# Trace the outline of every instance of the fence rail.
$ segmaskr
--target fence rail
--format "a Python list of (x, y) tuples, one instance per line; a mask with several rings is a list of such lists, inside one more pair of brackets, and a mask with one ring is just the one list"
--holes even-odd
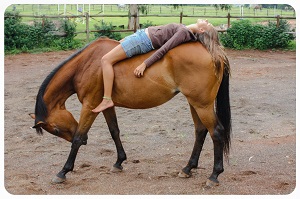
[[(128, 13), (129, 8), (129, 4), (12, 4), (6, 9), (9, 10), (24, 12), (38, 15), (42, 14), (49, 15), (73, 13), (74, 14), (89, 12), (90, 13), (98, 13), (107, 14), (112, 12), (115, 13)], [(183, 4), (177, 7), (174, 7), (173, 4), (147, 4), (146, 9), (148, 14), (161, 14), (168, 13), (173, 14), (182, 12), (191, 15), (196, 15), (194, 14), (209, 16), (217, 16), (228, 12), (221, 9), (216, 9), (215, 7), (198, 4)], [(229, 12), (233, 15), (264, 16), (273, 16), (277, 15), (286, 16), (295, 16), (295, 10), (290, 6), (281, 7), (277, 5), (271, 6), (271, 4), (268, 6), (257, 6), (254, 4), (248, 6), (238, 5), (232, 5), (232, 6)]]
[[(80, 34), (85, 33), (86, 35), (86, 41), (89, 42), (89, 37), (90, 33), (95, 32), (100, 32), (104, 30), (90, 30), (89, 25), (89, 19), (91, 18), (95, 18), (100, 17), (98, 18), (111, 17), (134, 17), (135, 22), (136, 21), (138, 16), (139, 17), (179, 17), (179, 21), (181, 24), (184, 17), (203, 18), (227, 18), (227, 27), (230, 27), (231, 21), (232, 18), (241, 19), (249, 18), (253, 18), (276, 19), (278, 27), (280, 19), (296, 19), (296, 17), (284, 17), (279, 15), (273, 16), (235, 16), (230, 14), (229, 12), (227, 16), (218, 16), (196, 15), (184, 15), (182, 11), (180, 14), (154, 14), (142, 15), (136, 16), (138, 15), (133, 15), (105, 14), (96, 14), (98, 15), (91, 14), (91, 15), (87, 12), (81, 15), (48, 15), (50, 16), (42, 15), (21, 15), (23, 14), (17, 15), (21, 17), (39, 18), (43, 19), (48, 18), (85, 18), (86, 24), (86, 26), (85, 31), (77, 32), (76, 33), (76, 34)], [(133, 29), (112, 30), (112, 32), (136, 32), (137, 28), (135, 25)], [(226, 32), (226, 29), (218, 29), (219, 32)], [(62, 32), (61, 35), (65, 35)], [(56, 33), (59, 34), (61, 33)]]

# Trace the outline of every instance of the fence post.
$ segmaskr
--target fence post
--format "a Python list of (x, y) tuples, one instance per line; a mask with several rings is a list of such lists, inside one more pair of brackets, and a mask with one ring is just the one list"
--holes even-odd
[(90, 34), (89, 27), (89, 13), (87, 12), (85, 13), (86, 27), (86, 41), (89, 42), (89, 32)]
[(180, 12), (180, 24), (182, 24), (183, 12)]
[[(42, 17), (42, 28), (44, 28), (45, 24), (45, 19), (46, 18)], [(45, 16), (44, 14), (43, 16)]]
[(137, 23), (136, 25), (137, 19), (137, 14), (135, 14), (134, 17), (134, 34), (137, 30)]
[(228, 19), (227, 28), (230, 28), (230, 13), (229, 12), (227, 17)]
[(279, 27), (280, 19), (280, 15), (278, 15), (276, 16), (277, 20), (277, 24), (276, 27), (278, 28)]

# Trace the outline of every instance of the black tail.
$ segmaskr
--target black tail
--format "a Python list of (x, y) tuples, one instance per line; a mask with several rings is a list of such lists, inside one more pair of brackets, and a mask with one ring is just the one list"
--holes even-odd
[(231, 110), (230, 105), (229, 90), (229, 86), (230, 68), (228, 59), (226, 57), (225, 63), (223, 64), (225, 64), (222, 81), (217, 95), (216, 104), (216, 111), (218, 118), (220, 121), (224, 128), (224, 136), (223, 134), (224, 140), (224, 147), (223, 151), (225, 156), (227, 157), (229, 153), (231, 140)]

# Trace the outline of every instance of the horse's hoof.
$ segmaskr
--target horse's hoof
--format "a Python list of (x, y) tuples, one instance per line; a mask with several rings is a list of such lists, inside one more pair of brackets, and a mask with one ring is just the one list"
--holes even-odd
[(218, 186), (219, 186), (219, 182), (217, 181), (213, 181), (209, 179), (207, 179), (206, 184), (206, 188), (212, 188)]
[(180, 171), (178, 175), (178, 177), (183, 178), (187, 178), (191, 177), (191, 175), (184, 173), (186, 172)]
[(118, 168), (114, 166), (113, 166), (110, 171), (110, 172), (115, 173), (122, 172), (122, 168)]
[(56, 176), (52, 179), (51, 184), (58, 184), (62, 183), (66, 181), (66, 177), (62, 178), (61, 178), (57, 176)]

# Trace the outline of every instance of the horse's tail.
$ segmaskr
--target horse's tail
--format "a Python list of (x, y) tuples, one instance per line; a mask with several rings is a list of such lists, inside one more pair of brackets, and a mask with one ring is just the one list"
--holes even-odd
[(224, 64), (225, 64), (224, 69), (222, 81), (217, 95), (216, 102), (216, 113), (218, 117), (218, 118), (223, 126), (224, 130), (224, 136), (223, 134), (224, 142), (224, 148), (223, 150), (225, 157), (228, 157), (230, 148), (231, 138), (231, 110), (230, 106), (229, 89), (229, 88), (230, 66), (227, 57), (225, 57)]

